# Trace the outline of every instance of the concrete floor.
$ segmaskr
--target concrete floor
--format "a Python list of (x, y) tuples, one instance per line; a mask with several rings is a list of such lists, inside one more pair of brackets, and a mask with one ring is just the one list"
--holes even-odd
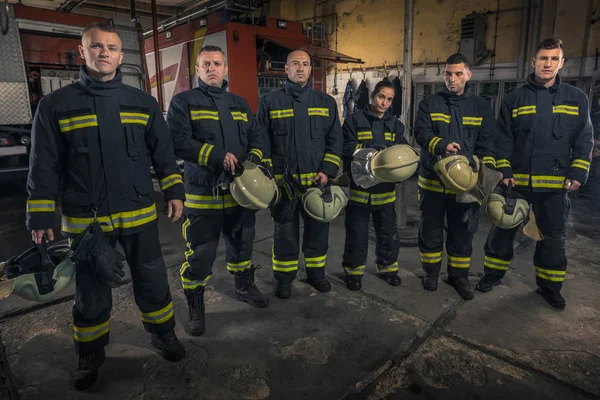
[[(343, 218), (337, 218), (331, 226), (327, 271), (334, 288), (329, 294), (318, 293), (303, 281), (304, 273), (300, 272), (291, 299), (283, 301), (273, 295), (275, 284), (269, 267), (273, 225), (267, 212), (257, 214), (257, 231), (253, 263), (263, 265), (257, 273), (257, 286), (271, 297), (270, 307), (259, 310), (233, 300), (233, 278), (226, 272), (222, 243), (207, 296), (207, 332), (200, 338), (188, 337), (182, 329), (188, 314), (178, 277), (184, 249), (179, 223), (170, 224), (164, 215), (160, 220), (161, 241), (176, 310), (177, 332), (188, 352), (184, 361), (172, 364), (162, 359), (149, 343), (149, 337), (142, 327), (130, 284), (113, 291), (114, 306), (111, 321), (111, 343), (96, 386), (83, 393), (71, 389), (72, 375), (78, 361), (72, 349), (71, 311), (73, 287), (63, 291), (63, 296), (51, 305), (33, 304), (13, 296), (0, 302), (0, 330), (21, 399), (320, 399), (580, 399), (600, 397), (600, 268), (599, 261), (600, 215), (585, 198), (573, 199), (567, 245), (569, 267), (563, 293), (568, 303), (566, 311), (555, 311), (536, 293), (532, 261), (533, 245), (521, 235), (512, 268), (502, 285), (485, 295), (477, 291), (474, 301), (463, 302), (451, 287), (441, 282), (437, 293), (424, 292), (421, 286), (422, 271), (417, 247), (402, 247), (399, 260), (403, 285), (394, 289), (374, 275), (374, 247), (371, 243), (368, 270), (363, 280), (363, 292), (350, 292), (344, 287), (341, 261), (344, 237)], [(29, 246), (29, 236), (24, 227), (24, 190), (20, 187), (0, 187), (0, 259), (6, 259)], [(483, 245), (490, 225), (484, 214), (474, 241), (472, 284), (476, 283), (483, 270)]]

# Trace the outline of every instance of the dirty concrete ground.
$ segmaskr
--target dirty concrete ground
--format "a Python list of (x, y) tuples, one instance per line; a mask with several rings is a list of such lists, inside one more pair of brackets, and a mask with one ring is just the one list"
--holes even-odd
[[(142, 328), (130, 284), (113, 291), (114, 306), (111, 321), (111, 343), (96, 386), (81, 394), (70, 388), (77, 359), (72, 350), (71, 314), (73, 287), (67, 288), (53, 304), (37, 305), (13, 296), (0, 302), (0, 330), (21, 399), (267, 399), (583, 399), (600, 397), (600, 326), (599, 265), (600, 214), (587, 198), (573, 199), (567, 243), (569, 266), (563, 292), (569, 304), (564, 312), (553, 310), (535, 291), (532, 257), (534, 244), (520, 236), (515, 259), (503, 285), (486, 294), (477, 292), (474, 301), (463, 302), (450, 286), (441, 282), (437, 293), (424, 292), (420, 282), (422, 275), (417, 247), (402, 247), (399, 258), (402, 287), (392, 288), (374, 275), (374, 243), (370, 244), (368, 265), (361, 292), (350, 292), (344, 287), (341, 261), (344, 238), (343, 218), (338, 218), (331, 227), (327, 269), (334, 290), (323, 295), (302, 281), (305, 275), (301, 271), (290, 300), (278, 300), (273, 294), (275, 285), (270, 268), (272, 226), (268, 213), (258, 212), (254, 262), (263, 266), (257, 273), (257, 285), (270, 296), (270, 307), (258, 310), (234, 300), (232, 278), (224, 269), (224, 248), (221, 244), (207, 296), (207, 333), (194, 339), (182, 331), (188, 312), (178, 279), (183, 249), (179, 223), (170, 224), (162, 214), (160, 221), (161, 242), (176, 310), (177, 333), (188, 351), (182, 363), (165, 362), (150, 345), (148, 335)], [(29, 234), (23, 229), (25, 192), (20, 186), (0, 187), (0, 259), (8, 258), (29, 246)], [(471, 278), (474, 285), (483, 270), (483, 245), (490, 225), (483, 213), (475, 239)], [(409, 223), (417, 216), (414, 199), (415, 184), (409, 183)]]

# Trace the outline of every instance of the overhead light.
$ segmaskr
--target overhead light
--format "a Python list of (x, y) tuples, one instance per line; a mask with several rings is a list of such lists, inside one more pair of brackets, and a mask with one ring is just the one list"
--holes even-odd
[(283, 29), (287, 29), (287, 21), (285, 20), (277, 20), (277, 27)]
[(172, 31), (167, 31), (166, 34), (166, 39), (170, 39), (172, 36)]
[(207, 25), (207, 19), (205, 18), (202, 19), (201, 18), (199, 23), (200, 27), (203, 27)]

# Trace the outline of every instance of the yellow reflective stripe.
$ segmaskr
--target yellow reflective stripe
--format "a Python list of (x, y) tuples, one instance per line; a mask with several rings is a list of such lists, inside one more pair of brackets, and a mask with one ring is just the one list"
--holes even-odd
[(512, 117), (515, 118), (522, 115), (535, 114), (536, 112), (536, 106), (534, 105), (526, 105), (528, 106), (523, 106), (516, 108), (512, 109)]
[(361, 132), (357, 132), (358, 141), (359, 140), (370, 140), (374, 137), (372, 137), (372, 132), (370, 131), (359, 131)]
[(64, 133), (65, 132), (88, 127), (93, 127), (98, 126), (97, 115), (95, 114), (86, 115), (75, 117), (58, 120), (60, 131)]
[(484, 259), (484, 266), (492, 269), (503, 270), (508, 270), (509, 266), (511, 262), (510, 260), (504, 260), (487, 256), (485, 256)]
[(268, 158), (265, 158), (261, 160), (263, 163), (267, 163), (271, 165), (272, 165), (272, 159)]
[(185, 241), (187, 242), (187, 236), (186, 231), (187, 227), (189, 227), (191, 223), (190, 222), (187, 218), (186, 219), (182, 225), (182, 235)]
[(349, 201), (352, 201), (364, 204), (368, 204), (369, 202), (369, 193), (367, 192), (354, 189), (350, 189), (350, 196)]
[(484, 156), (483, 159), (483, 163), (485, 164), (489, 164), (495, 167), (497, 166), (496, 162), (494, 158), (490, 156)]
[(562, 188), (564, 184), (565, 178), (564, 176), (541, 176), (531, 175), (532, 183), (532, 187), (535, 188), (558, 188), (558, 189)]
[(390, 132), (385, 132), (384, 135), (384, 140), (391, 141), (393, 141), (392, 137), (392, 133)]
[(590, 167), (590, 162), (586, 160), (580, 159), (576, 159), (572, 161), (571, 167), (580, 168), (585, 170), (588, 171)]
[(427, 179), (419, 175), (418, 180), (418, 186), (423, 189), (440, 193), (455, 194), (455, 192), (444, 187), (440, 181), (435, 180)]
[(529, 174), (514, 174), (513, 176), (515, 180), (515, 185), (520, 186), (528, 186), (529, 182), (530, 176)]
[(566, 271), (553, 270), (546, 269), (539, 267), (535, 266), (535, 271), (536, 277), (553, 282), (563, 282), (565, 278)]
[(305, 257), (305, 264), (306, 268), (320, 268), (325, 267), (326, 261), (326, 255), (322, 255), (324, 256), (314, 257)]
[(496, 160), (496, 167), (499, 168), (511, 167), (510, 161), (507, 159), (499, 159), (501, 160)]
[(160, 180), (160, 186), (163, 191), (179, 183), (183, 184), (183, 182), (182, 178), (180, 174), (172, 174)]
[(420, 252), (420, 254), (421, 262), (430, 264), (437, 263), (442, 261), (442, 253), (441, 251), (439, 252), (428, 252), (430, 253), (424, 252)]
[(337, 155), (330, 153), (325, 153), (323, 160), (323, 162), (328, 162), (332, 163), (338, 167), (340, 167), (341, 159)]
[(206, 120), (204, 119), (213, 120), (219, 120), (219, 118), (218, 111), (202, 110), (190, 110), (190, 116), (191, 120)]
[(458, 257), (448, 255), (448, 265), (451, 267), (465, 269), (470, 267), (471, 257)]
[(35, 212), (55, 212), (55, 201), (51, 200), (27, 200), (26, 207), (26, 211), (30, 213)]
[(143, 113), (127, 112), (120, 112), (120, 118), (122, 124), (136, 124), (147, 125), (149, 120), (150, 116), (151, 115)]
[(238, 263), (227, 262), (227, 266), (226, 267), (228, 271), (233, 272), (241, 272), (251, 267), (251, 260), (245, 260), (247, 261), (236, 262)]
[(289, 272), (293, 271), (298, 270), (298, 260), (286, 261), (280, 261), (276, 259), (274, 255), (272, 257), (272, 267), (274, 271), (283, 272)]
[(430, 153), (434, 153), (435, 148), (438, 143), (442, 140), (440, 137), (434, 136), (430, 141), (428, 145), (428, 150)]
[[(144, 225), (157, 219), (156, 205), (152, 204), (151, 206), (142, 209), (117, 213), (106, 216), (101, 216), (97, 218), (101, 225), (102, 231), (107, 232), (117, 229), (125, 229), (137, 227)], [(93, 218), (86, 218), (70, 217), (63, 214), (62, 219), (62, 230), (67, 233), (79, 233), (85, 230), (92, 222)]]
[(388, 266), (385, 266), (377, 265), (378, 272), (381, 273), (397, 272), (399, 268), (398, 267), (398, 263), (397, 261), (392, 264)]
[[(313, 181), (317, 174), (318, 173), (303, 173), (305, 174), (300, 174), (300, 176), (297, 174), (293, 174), (293, 177), (301, 182), (301, 184), (305, 186), (309, 186), (312, 185)], [(275, 179), (279, 181), (283, 179), (283, 174), (275, 174)]]
[(293, 109), (283, 109), (281, 110), (271, 110), (269, 113), (270, 119), (274, 119), (287, 118), (293, 117), (294, 115)]
[(318, 116), (329, 117), (329, 109), (327, 108), (308, 108), (308, 115), (311, 116)]
[(261, 150), (257, 148), (252, 148), (249, 152), (255, 155), (259, 158), (262, 159), (263, 154)]
[(362, 148), (363, 146), (363, 144), (360, 144), (360, 143), (355, 146), (355, 151)]
[[(204, 287), (212, 276), (213, 275), (208, 275), (205, 279), (201, 281), (193, 280), (184, 277), (185, 271), (190, 268), (190, 264), (187, 261), (182, 264), (182, 266), (180, 270), (180, 274), (182, 286), (184, 290), (194, 290), (200, 286)], [(190, 245), (188, 242), (188, 248), (193, 251), (190, 247)]]
[(231, 195), (220, 195), (216, 197), (212, 195), (201, 195), (187, 194), (186, 192), (186, 200), (184, 203), (185, 206), (189, 208), (200, 209), (212, 209), (216, 210), (220, 209), (233, 207), (237, 206), (237, 202), (233, 198)]
[(233, 111), (231, 112), (233, 119), (233, 120), (240, 121), (248, 122), (247, 113), (243, 113), (240, 111)]
[(364, 275), (365, 265), (362, 265), (354, 268), (345, 266), (343, 267), (346, 273), (350, 275)]
[(481, 126), (483, 118), (481, 117), (463, 117), (463, 125)]
[(444, 122), (448, 124), (450, 124), (451, 118), (451, 116), (446, 114), (440, 113), (430, 113), (430, 115), (431, 121), (435, 121)]
[(383, 193), (373, 194), (370, 195), (371, 205), (382, 205), (386, 204), (393, 203), (396, 201), (396, 195), (395, 191), (391, 191), (393, 192), (387, 192)]
[(89, 327), (83, 327), (73, 326), (74, 332), (73, 338), (77, 341), (83, 343), (91, 342), (101, 337), (109, 332), (109, 319), (103, 323), (95, 326)]
[(141, 312), (142, 321), (153, 324), (161, 324), (172, 318), (174, 314), (172, 300), (168, 305), (161, 309), (153, 312), (147, 313)]
[(578, 106), (558, 105), (557, 106), (553, 106), (553, 113), (567, 114), (568, 115), (578, 116), (579, 112), (579, 108)]
[(204, 143), (199, 151), (198, 162), (199, 165), (207, 166), (208, 165), (209, 157), (211, 152), (214, 147), (212, 144)]

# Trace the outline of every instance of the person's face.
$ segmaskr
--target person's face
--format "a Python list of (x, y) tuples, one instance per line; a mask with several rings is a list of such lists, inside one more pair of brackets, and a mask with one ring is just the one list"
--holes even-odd
[(91, 29), (82, 39), (82, 43), (79, 47), (80, 57), (85, 60), (88, 73), (97, 79), (107, 81), (113, 79), (116, 74), (117, 69), (123, 60), (122, 43), (119, 37), (116, 33), (106, 32), (96, 29)]
[(458, 64), (446, 64), (444, 71), (444, 80), (446, 87), (450, 92), (461, 96), (464, 92), (466, 84), (470, 79), (473, 73), (466, 67), (464, 63), (460, 63)]
[(558, 48), (549, 50), (545, 49), (540, 50), (532, 60), (532, 65), (534, 68), (536, 78), (544, 82), (548, 82), (555, 78), (559, 71), (564, 66), (563, 50)]
[(373, 95), (372, 104), (376, 111), (380, 113), (385, 113), (390, 107), (395, 96), (395, 92), (393, 88), (384, 87), (379, 90), (379, 92)]
[(214, 52), (203, 52), (199, 55), (197, 60), (196, 71), (199, 78), (208, 85), (221, 88), (224, 80), (224, 79), (228, 72), (228, 68), (225, 64), (224, 56), (219, 50)]
[(310, 76), (312, 70), (310, 57), (303, 51), (293, 51), (290, 55), (285, 66), (285, 70), (288, 76), (289, 80), (302, 86), (306, 84)]

